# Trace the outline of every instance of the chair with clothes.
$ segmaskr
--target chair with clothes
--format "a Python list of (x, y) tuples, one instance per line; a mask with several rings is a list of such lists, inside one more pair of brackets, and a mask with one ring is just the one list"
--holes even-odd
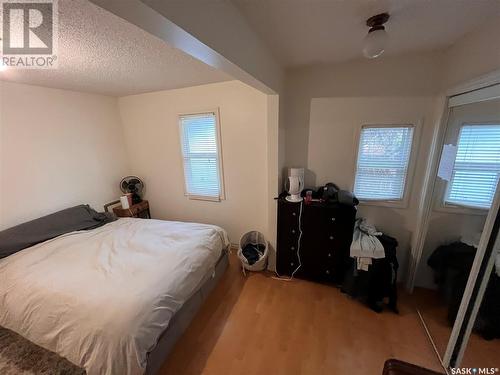
[[(387, 307), (397, 313), (397, 273), (399, 266), (396, 254), (398, 243), (396, 239), (380, 232), (361, 219), (357, 221), (351, 247), (351, 255), (350, 266), (345, 276), (341, 291), (351, 296), (365, 301), (370, 308), (377, 312), (381, 312), (384, 307), (384, 298), (388, 299)], [(366, 249), (367, 245), (373, 249)], [(359, 258), (368, 258), (361, 261)]]

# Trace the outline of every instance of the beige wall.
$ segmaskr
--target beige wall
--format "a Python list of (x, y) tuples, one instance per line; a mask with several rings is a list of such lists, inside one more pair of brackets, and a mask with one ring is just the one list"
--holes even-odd
[(500, 21), (496, 19), (479, 28), (473, 32), (466, 35), (452, 46), (445, 51), (445, 59), (443, 68), (443, 81), (442, 85), (444, 89), (457, 85), (491, 72), (500, 68), (500, 45), (499, 41), (500, 31)]
[(339, 64), (315, 66), (288, 70), (286, 80), (285, 102), (286, 146), (286, 166), (307, 166), (308, 147), (312, 146), (309, 141), (310, 106), (312, 98), (338, 97), (342, 98), (357, 97), (372, 97), (425, 96), (438, 94), (439, 88), (436, 83), (441, 79), (440, 65), (442, 58), (442, 54), (431, 53), (427, 54), (406, 55), (399, 57), (390, 57), (373, 60), (362, 60)]
[[(500, 31), (500, 23), (492, 22), (465, 36), (443, 52), (418, 53), (392, 57), (384, 57), (374, 60), (360, 60), (344, 63), (296, 68), (287, 70), (285, 88), (286, 101), (285, 114), (285, 166), (306, 166), (306, 185), (314, 186), (332, 181), (349, 190), (354, 182), (355, 142), (361, 123), (401, 121), (414, 121), (419, 117), (423, 120), (420, 135), (417, 139), (419, 146), (416, 169), (412, 183), (409, 205), (405, 208), (391, 208), (360, 205), (359, 215), (372, 219), (378, 227), (401, 240), (400, 258), (403, 268), (407, 265), (407, 257), (410, 252), (411, 236), (415, 233), (420, 212), (421, 198), (430, 147), (443, 110), (443, 93), (449, 88), (500, 68), (500, 44), (496, 41)], [(452, 237), (452, 226), (447, 226), (443, 242)], [(469, 215), (454, 215), (457, 221), (467, 223)], [(437, 233), (430, 233), (430, 242), (435, 243), (440, 241)]]
[(283, 145), (280, 142), (280, 122), (279, 124), (280, 98), (278, 95), (267, 95), (267, 161), (267, 172), (268, 180), (267, 184), (268, 188), (267, 197), (267, 206), (268, 226), (267, 237), (270, 244), (270, 251), (268, 265), (268, 269), (275, 270), (277, 229), (277, 203), (273, 198), (278, 196), (280, 191), (279, 188), (282, 183), (279, 174), (279, 170), (284, 166), (284, 155), (279, 152)]
[[(131, 166), (132, 172), (144, 178), (147, 188), (146, 198), (150, 201), (152, 214), (156, 218), (172, 220), (194, 221), (219, 225), (227, 230), (233, 243), (238, 243), (240, 237), (244, 232), (255, 229), (268, 234), (268, 212), (269, 204), (268, 165), (269, 161), (267, 150), (268, 129), (267, 96), (237, 81), (228, 82), (119, 98), (119, 104)], [(184, 196), (184, 181), (178, 127), (178, 114), (215, 109), (220, 108), (220, 118), (226, 199), (221, 202), (214, 202), (191, 200)]]
[(354, 185), (357, 143), (362, 125), (391, 124), (413, 124), (415, 128), (412, 158), (415, 162), (409, 174), (407, 190), (409, 199), (406, 206), (402, 208), (393, 208), (360, 204), (358, 216), (368, 218), (382, 231), (397, 238), (400, 243), (399, 256), (403, 274), (406, 267), (410, 246), (410, 236), (416, 226), (416, 214), (420, 195), (435, 122), (433, 111), (436, 99), (432, 96), (422, 97), (418, 96), (408, 97), (393, 97), (320, 98), (312, 99), (309, 130), (308, 167), (310, 171), (310, 182), (314, 181), (313, 186), (320, 186), (328, 182), (335, 182), (340, 188), (352, 191)]
[[(278, 165), (282, 161), (277, 153), (279, 97), (275, 95), (265, 95), (246, 85), (236, 81), (120, 98), (115, 98), (4, 82), (0, 82), (1, 88), (0, 197), (1, 229), (80, 203), (88, 203), (97, 209), (120, 195), (117, 184), (123, 175), (134, 173), (145, 179), (153, 216), (157, 218), (212, 223), (227, 229), (232, 242), (236, 243), (244, 232), (254, 229), (264, 232), (274, 247), (276, 232), (276, 204), (273, 198), (277, 195)], [(184, 184), (177, 118), (178, 114), (220, 108), (226, 200), (219, 203), (190, 200), (184, 196)]]
[(306, 166), (306, 186), (317, 186), (330, 181), (337, 183), (341, 188), (350, 190), (353, 186), (355, 169), (356, 143), (361, 124), (413, 123), (419, 127), (415, 138), (417, 149), (415, 155), (417, 162), (412, 181), (408, 207), (400, 208), (360, 205), (358, 216), (370, 218), (380, 229), (400, 240), (400, 261), (403, 275), (406, 268), (410, 247), (411, 235), (415, 231), (418, 207), (428, 155), (436, 122), (439, 88), (441, 53), (431, 53), (360, 61), (334, 65), (302, 68), (288, 71), (286, 91), (286, 166)]
[(101, 211), (104, 203), (114, 200), (119, 194), (118, 184), (121, 177), (127, 172), (128, 166), (116, 98), (4, 82), (0, 80), (0, 173), (0, 230), (37, 217), (77, 204), (86, 203)]

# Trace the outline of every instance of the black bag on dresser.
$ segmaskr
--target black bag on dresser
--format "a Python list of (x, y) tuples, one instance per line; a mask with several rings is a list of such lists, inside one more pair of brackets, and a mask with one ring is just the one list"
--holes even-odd
[(278, 202), (277, 262), (276, 267), (279, 275), (292, 275), (316, 281), (340, 284), (349, 264), (349, 253), (356, 214), (356, 206), (341, 204), (334, 202), (320, 202), (314, 201), (309, 204), (288, 202), (281, 196)]

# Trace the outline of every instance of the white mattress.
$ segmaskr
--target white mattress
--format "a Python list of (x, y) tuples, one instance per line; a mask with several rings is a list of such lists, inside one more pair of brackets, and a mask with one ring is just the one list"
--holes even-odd
[(32, 247), (0, 260), (0, 325), (18, 333), (35, 343), (64, 357), (86, 370), (88, 374), (142, 374), (146, 367), (147, 353), (153, 349), (160, 335), (166, 328), (171, 318), (192, 295), (208, 273), (212, 272), (221, 252), (229, 243), (226, 233), (219, 227), (202, 224), (132, 219), (121, 219), (97, 229), (71, 233)]

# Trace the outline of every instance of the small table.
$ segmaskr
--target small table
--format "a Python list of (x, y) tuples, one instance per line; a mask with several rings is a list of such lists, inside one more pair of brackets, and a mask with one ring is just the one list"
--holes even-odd
[(113, 208), (113, 213), (118, 217), (131, 217), (136, 218), (151, 219), (151, 216), (149, 206), (149, 202), (146, 200), (144, 200), (139, 203), (132, 205), (129, 209), (124, 209), (121, 207), (117, 207)]

